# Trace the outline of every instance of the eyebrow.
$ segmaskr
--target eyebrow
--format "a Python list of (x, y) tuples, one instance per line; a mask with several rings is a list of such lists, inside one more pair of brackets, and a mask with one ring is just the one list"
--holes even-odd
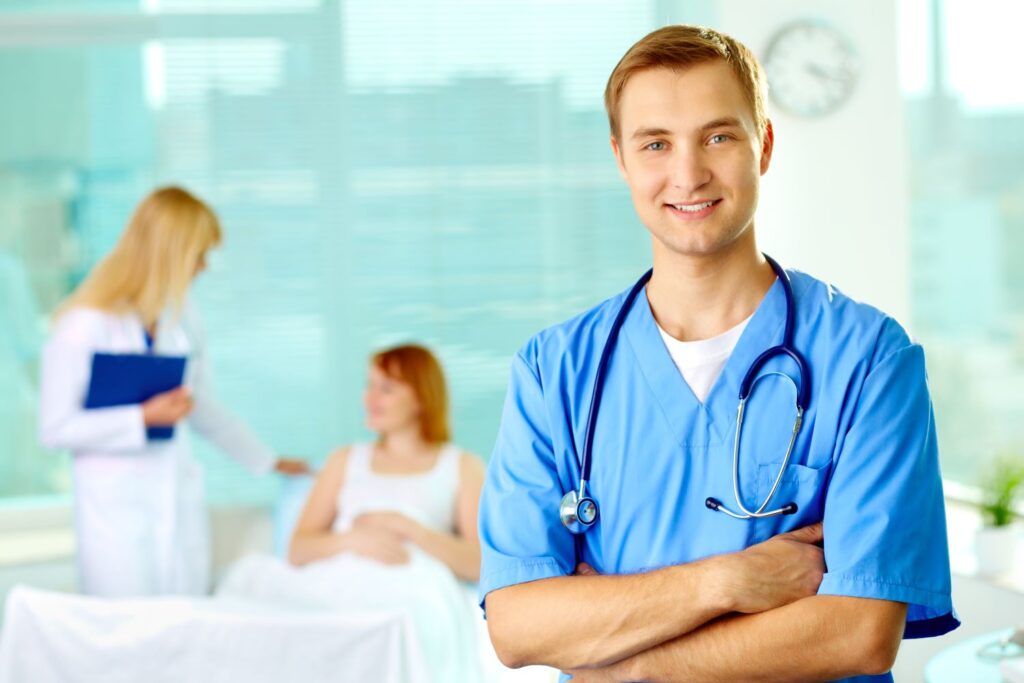
[[(730, 127), (742, 127), (741, 121), (734, 117), (720, 117), (701, 125), (699, 130), (703, 132), (712, 129)], [(649, 127), (637, 129), (630, 138), (634, 139), (665, 136), (672, 133), (666, 128)]]
[(635, 131), (631, 137), (635, 139), (650, 137), (655, 137), (669, 135), (670, 131), (663, 128), (640, 128)]
[(733, 127), (742, 127), (739, 119), (732, 117), (721, 117), (705, 123), (701, 126), (700, 130), (705, 131), (716, 128)]

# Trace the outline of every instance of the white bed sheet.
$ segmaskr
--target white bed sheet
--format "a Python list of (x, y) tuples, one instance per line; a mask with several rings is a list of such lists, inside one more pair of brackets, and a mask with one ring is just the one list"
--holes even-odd
[(0, 645), (0, 683), (66, 683), (103, 681), (113, 683), (202, 681), (216, 683), (379, 681), (387, 683), (429, 683), (430, 678), (410, 616), (396, 611), (345, 613), (289, 608), (285, 610), (261, 602), (228, 598), (156, 598), (111, 600), (17, 587), (8, 596)]
[(357, 555), (345, 553), (296, 568), (274, 556), (252, 555), (242, 559), (228, 570), (218, 586), (215, 599), (230, 598), (256, 599), (284, 610), (295, 608), (331, 610), (346, 613), (352, 611), (374, 611), (399, 612), (408, 616), (421, 652), (423, 664), (432, 683), (480, 683), (483, 677), (480, 653), (480, 638), (486, 639), (480, 610), (475, 603), (475, 590), (456, 579), (447, 565), (411, 546), (409, 562), (399, 565), (384, 565)]

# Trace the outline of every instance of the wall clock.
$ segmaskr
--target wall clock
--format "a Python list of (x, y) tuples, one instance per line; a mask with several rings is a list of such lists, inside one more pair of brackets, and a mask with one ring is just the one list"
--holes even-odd
[(788, 24), (774, 34), (765, 53), (764, 65), (769, 85), (769, 95), (773, 102), (789, 113), (804, 117), (819, 117), (835, 111), (848, 100), (854, 89), (859, 73), (859, 61), (851, 43), (843, 33), (829, 24), (817, 21), (804, 20)]

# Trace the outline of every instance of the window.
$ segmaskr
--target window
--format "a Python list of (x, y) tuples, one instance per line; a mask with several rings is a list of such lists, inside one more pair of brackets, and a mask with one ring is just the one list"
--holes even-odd
[(966, 485), (976, 484), (980, 465), (1000, 452), (1024, 445), (1021, 391), (1024, 381), (1024, 173), (1024, 91), (1017, 85), (1024, 60), (1019, 54), (1017, 33), (1024, 11), (1017, 3), (922, 0), (901, 0), (902, 72), (910, 161), (910, 213), (913, 328), (926, 350), (935, 407), (944, 477)]
[[(627, 286), (649, 261), (649, 245), (611, 160), (601, 96), (607, 74), (630, 43), (668, 18), (667, 3), (618, 0), (448, 0), (426, 3), (409, 0), (158, 0), (75, 3), (52, 1), (7, 4), (0, 14), (0, 75), (8, 91), (0, 118), (9, 135), (0, 138), (0, 382), (0, 500), (69, 492), (67, 459), (40, 449), (35, 438), (37, 357), (51, 310), (115, 242), (137, 200), (158, 183), (182, 183), (210, 202), (221, 215), (227, 240), (193, 291), (207, 326), (219, 396), (280, 452), (319, 460), (338, 444), (365, 438), (360, 397), (368, 353), (382, 345), (416, 339), (438, 350), (452, 389), (455, 439), (486, 458), (497, 429), (511, 354), (529, 335)], [(997, 0), (899, 0), (901, 68), (909, 142), (912, 299), (912, 327), (927, 349), (945, 476), (970, 484), (979, 460), (1024, 441), (1020, 393), (1024, 368), (1024, 99), (1015, 79), (1022, 66), (1012, 33), (1022, 10)], [(198, 441), (212, 501), (270, 501), (277, 486), (272, 478), (256, 478)], [(716, 23), (713, 1), (687, 3), (673, 19)]]
[[(486, 458), (501, 414), (510, 357), (528, 336), (627, 285), (648, 261), (648, 244), (612, 162), (601, 98), (605, 79), (624, 48), (655, 24), (651, 7), (622, 0), (519, 2), (291, 2), (224, 0), (217, 2), (146, 2), (145, 7), (92, 3), (93, 14), (69, 19), (56, 12), (9, 15), (1, 25), (0, 74), (21, 96), (0, 112), (6, 129), (26, 132), (0, 140), (0, 282), (5, 330), (10, 323), (18, 334), (0, 336), (0, 376), (17, 391), (0, 397), (0, 442), (18, 445), (0, 459), (0, 497), (68, 492), (67, 460), (40, 450), (35, 441), (36, 366), (48, 314), (116, 240), (136, 202), (157, 183), (181, 183), (212, 203), (222, 219), (227, 240), (193, 290), (206, 325), (218, 394), (278, 451), (319, 460), (335, 446), (365, 437), (360, 402), (368, 353), (382, 345), (416, 339), (438, 350), (451, 384), (455, 440)], [(254, 478), (197, 439), (212, 501), (269, 501), (277, 486), (273, 478)]]

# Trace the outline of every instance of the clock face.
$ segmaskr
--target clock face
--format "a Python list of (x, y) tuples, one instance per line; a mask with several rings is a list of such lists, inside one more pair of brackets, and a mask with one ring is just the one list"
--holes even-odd
[(859, 70), (857, 57), (851, 45), (839, 31), (828, 24), (806, 21), (791, 24), (780, 30), (769, 43), (764, 64), (769, 84), (769, 95), (776, 104), (789, 113), (807, 117), (821, 116), (836, 110), (852, 93)]

